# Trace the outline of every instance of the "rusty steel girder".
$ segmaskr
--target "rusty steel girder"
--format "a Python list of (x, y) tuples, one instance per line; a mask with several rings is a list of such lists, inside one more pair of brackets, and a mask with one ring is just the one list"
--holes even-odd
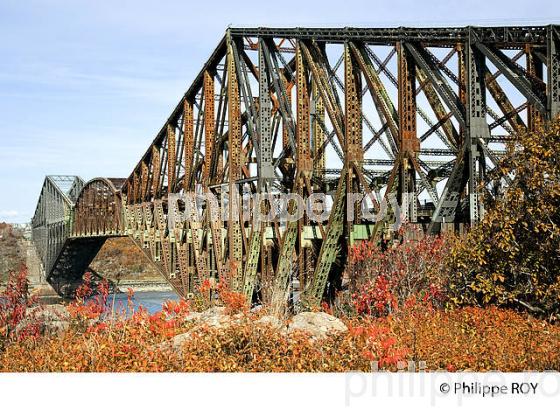
[[(358, 241), (389, 234), (397, 217), (423, 225), (429, 232), (437, 232), (445, 224), (474, 224), (485, 215), (480, 196), (485, 189), (485, 178), (517, 133), (560, 115), (559, 26), (525, 27), (389, 28), (328, 28), (320, 29), (230, 28), (126, 180), (95, 179), (86, 184), (76, 178), (71, 195), (47, 177), (33, 221), (34, 239), (49, 277), (63, 277), (62, 270), (78, 277), (105, 238), (117, 235), (129, 235), (182, 297), (193, 295), (202, 281), (226, 279), (232, 288), (256, 302), (270, 303), (280, 310), (289, 304), (315, 306), (342, 286), (349, 247)], [(305, 200), (324, 193), (331, 207), (320, 222), (306, 214), (296, 222), (276, 217), (263, 221), (245, 217), (235, 206), (233, 194), (247, 197), (252, 194), (296, 194)], [(185, 195), (194, 193), (214, 195), (221, 213), (208, 204), (200, 207), (198, 218), (182, 218), (191, 204)], [(368, 211), (382, 211), (384, 200), (396, 203), (381, 219), (368, 219)], [(347, 202), (357, 192), (368, 198), (362, 207)], [(98, 241), (79, 256), (80, 240)], [(260, 210), (272, 211), (270, 204), (262, 203)]]

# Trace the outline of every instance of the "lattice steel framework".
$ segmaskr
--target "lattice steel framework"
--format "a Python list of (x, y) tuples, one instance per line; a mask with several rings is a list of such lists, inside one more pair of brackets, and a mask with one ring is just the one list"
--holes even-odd
[[(315, 305), (339, 286), (349, 245), (385, 233), (394, 211), (381, 221), (371, 222), (363, 217), (361, 208), (346, 206), (350, 193), (365, 193), (370, 209), (378, 211), (384, 198), (396, 197), (402, 218), (414, 223), (423, 223), (429, 232), (438, 232), (442, 224), (475, 223), (484, 215), (480, 195), (487, 189), (485, 178), (518, 132), (534, 128), (539, 121), (557, 117), (560, 111), (559, 26), (532, 27), (401, 28), (377, 29), (356, 28), (330, 29), (230, 28), (118, 193), (108, 190), (103, 212), (88, 213), (93, 220), (83, 221), (83, 213), (75, 213), (73, 236), (87, 236), (79, 227), (95, 225), (99, 235), (129, 235), (145, 252), (182, 296), (190, 295), (202, 280), (228, 275), (234, 289), (282, 308), (297, 278), (305, 305)], [(186, 192), (235, 193), (297, 193), (306, 198), (317, 192), (331, 196), (329, 219), (316, 223), (307, 218), (289, 222), (273, 221), (253, 223), (234, 214), (232, 200), (219, 204), (230, 210), (228, 221), (206, 207), (200, 221), (177, 222), (169, 226), (169, 194)], [(95, 203), (94, 195), (86, 187), (80, 196)], [(356, 217), (348, 221), (350, 209)]]
[(32, 237), (36, 246), (44, 268), (47, 273), (51, 271), (69, 233), (68, 229), (72, 215), (72, 210), (73, 204), (84, 185), (84, 181), (79, 177), (75, 176), (57, 175), (50, 175), (45, 178), (41, 191), (34, 216), (32, 219)]

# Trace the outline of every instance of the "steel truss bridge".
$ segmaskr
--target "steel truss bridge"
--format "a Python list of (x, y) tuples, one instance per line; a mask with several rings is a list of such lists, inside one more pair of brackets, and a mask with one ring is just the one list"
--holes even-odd
[[(484, 215), (480, 195), (493, 189), (485, 184), (485, 177), (518, 134), (560, 114), (560, 26), (527, 27), (397, 28), (230, 28), (127, 179), (96, 178), (86, 183), (78, 177), (50, 176), (45, 179), (33, 221), (33, 236), (50, 283), (60, 294), (71, 297), (85, 270), (108, 237), (129, 236), (181, 296), (189, 297), (203, 280), (226, 276), (234, 289), (254, 299), (282, 307), (297, 277), (305, 304), (314, 305), (340, 285), (349, 245), (384, 233), (394, 213), (389, 212), (385, 221), (368, 221), (356, 208), (357, 218), (348, 222), (346, 200), (350, 193), (364, 192), (373, 210), (378, 210), (383, 200), (393, 194), (406, 221), (421, 223), (431, 232), (437, 232), (443, 224), (474, 224)], [(227, 221), (207, 207), (199, 221), (168, 221), (169, 213), (177, 211), (168, 202), (169, 194), (184, 193), (297, 193), (306, 198), (313, 193), (325, 193), (332, 199), (328, 219), (320, 223), (305, 217), (297, 221), (248, 222), (231, 213)]]

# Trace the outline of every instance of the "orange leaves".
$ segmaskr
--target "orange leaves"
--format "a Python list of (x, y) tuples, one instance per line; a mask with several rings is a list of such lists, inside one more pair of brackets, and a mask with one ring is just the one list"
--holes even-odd
[(198, 291), (203, 294), (205, 294), (209, 293), (212, 287), (211, 281), (208, 279), (204, 279), (198, 288)]
[(106, 322), (101, 322), (92, 325), (87, 328), (86, 333), (100, 333), (106, 331), (109, 327)]
[[(429, 311), (416, 310), (414, 314), (403, 315), (395, 324), (395, 331), (406, 344), (413, 347), (412, 353), (414, 357), (427, 360), (430, 368), (485, 371), (491, 370), (512, 371), (556, 369), (560, 362), (560, 328), (515, 312), (491, 307), (485, 309), (471, 307), (446, 311), (437, 310)], [(535, 356), (535, 349), (529, 346), (533, 342), (545, 349)]]
[(219, 298), (223, 303), (227, 314), (246, 313), (249, 309), (245, 296), (242, 294), (225, 289), (219, 291)]
[(82, 329), (88, 329), (92, 322), (100, 321), (109, 311), (107, 303), (109, 292), (109, 286), (108, 281), (104, 279), (94, 284), (91, 272), (86, 272), (83, 278), (83, 282), (76, 291), (76, 299), (66, 307), (74, 324)]
[(249, 311), (249, 304), (245, 296), (241, 293), (233, 291), (230, 286), (231, 281), (228, 274), (220, 277), (219, 283), (215, 284), (214, 280), (206, 279), (199, 285), (198, 292), (203, 299), (199, 304), (201, 309), (206, 309), (217, 303), (224, 306), (227, 314), (246, 313)]
[(0, 371), (197, 371), (259, 371), (263, 372), (352, 371), (370, 371), (372, 361), (376, 361), (381, 369), (396, 370), (398, 361), (425, 360), (429, 370), (443, 369), (449, 371), (473, 370), (480, 371), (494, 370), (511, 371), (557, 369), (560, 365), (560, 327), (508, 310), (493, 308), (484, 309), (471, 307), (447, 311), (430, 310), (418, 305), (413, 310), (382, 318), (351, 319), (347, 324), (350, 331), (314, 341), (302, 333), (287, 334), (270, 326), (255, 326), (251, 318), (222, 327), (201, 327), (183, 342), (180, 355), (176, 350), (161, 347), (164, 342), (193, 328), (178, 317), (182, 312), (180, 304), (167, 304), (167, 311), (152, 316), (140, 309), (131, 317), (122, 317), (115, 320), (91, 324), (85, 331), (72, 327), (59, 337), (44, 337), (36, 341), (28, 340), (9, 343), (0, 354)]
[(219, 281), (216, 287), (218, 298), (225, 308), (226, 314), (247, 313), (249, 310), (249, 303), (244, 295), (231, 289), (230, 283), (232, 283), (231, 276), (234, 271), (232, 270), (226, 275), (221, 276)]
[(83, 282), (76, 290), (76, 295), (75, 293), (76, 299), (80, 302), (82, 302), (93, 294), (94, 292), (92, 285), (92, 276), (91, 272), (86, 272), (83, 277)]
[(188, 315), (190, 311), (190, 302), (184, 300), (174, 301), (169, 300), (164, 303), (161, 310), (169, 316), (173, 316), (171, 315), (177, 316), (184, 317)]
[(391, 325), (391, 321), (382, 318), (361, 323), (357, 326), (349, 326), (349, 331), (348, 335), (354, 343), (361, 351), (361, 357), (370, 361), (376, 361), (380, 369), (396, 366), (397, 362), (406, 360), (409, 350), (408, 348), (401, 346)]
[(104, 310), (96, 303), (91, 301), (84, 304), (80, 304), (74, 303), (68, 305), (67, 309), (72, 319), (83, 320), (90, 320), (99, 319)]

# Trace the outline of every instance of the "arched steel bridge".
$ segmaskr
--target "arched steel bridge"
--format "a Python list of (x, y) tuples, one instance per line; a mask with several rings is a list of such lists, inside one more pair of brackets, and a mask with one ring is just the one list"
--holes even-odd
[[(372, 209), (377, 210), (384, 198), (394, 195), (400, 207), (400, 216), (413, 223), (422, 223), (431, 233), (439, 230), (442, 224), (475, 223), (484, 215), (480, 195), (486, 189), (485, 178), (518, 132), (535, 129), (539, 122), (557, 117), (560, 111), (560, 25), (529, 27), (393, 28), (230, 28), (127, 179), (97, 178), (87, 183), (76, 177), (48, 176), (45, 181), (33, 220), (33, 235), (49, 281), (62, 295), (71, 296), (82, 275), (106, 239), (113, 236), (129, 236), (182, 297), (193, 293), (202, 280), (227, 275), (233, 288), (253, 298), (280, 305), (287, 300), (291, 285), (297, 277), (306, 303), (315, 304), (340, 285), (348, 247), (356, 241), (382, 234), (395, 213), (390, 211), (384, 220), (369, 221), (358, 208), (355, 219), (349, 221), (346, 203), (350, 193), (365, 193)], [(297, 193), (306, 198), (315, 193), (325, 193), (331, 198), (328, 219), (318, 223), (307, 216), (297, 221), (246, 221), (232, 214), (233, 201), (219, 203), (230, 212), (228, 220), (205, 207), (200, 221), (170, 220), (169, 213), (174, 211), (169, 195), (189, 192), (208, 193)]]

